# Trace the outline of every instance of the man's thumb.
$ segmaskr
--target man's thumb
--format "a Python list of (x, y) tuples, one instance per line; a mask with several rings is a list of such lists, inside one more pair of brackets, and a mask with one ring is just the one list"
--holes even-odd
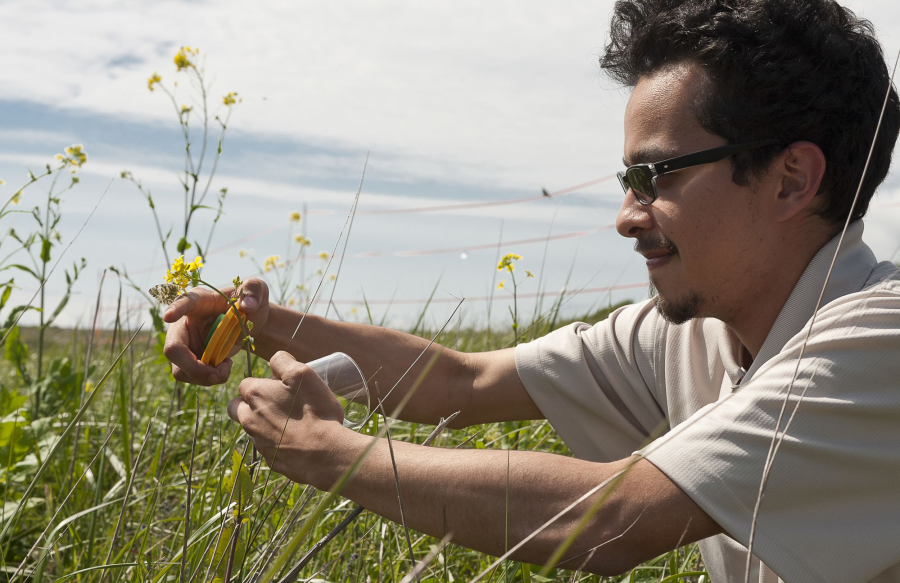
[(241, 309), (248, 313), (252, 313), (267, 303), (268, 297), (268, 289), (264, 282), (256, 278), (251, 278), (243, 283), (240, 290), (240, 305)]

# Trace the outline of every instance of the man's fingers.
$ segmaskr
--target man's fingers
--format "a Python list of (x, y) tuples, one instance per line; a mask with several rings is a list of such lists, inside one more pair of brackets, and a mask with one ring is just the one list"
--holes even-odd
[(285, 351), (278, 351), (271, 357), (269, 362), (274, 378), (281, 380), (286, 385), (293, 387), (297, 386), (305, 373), (312, 370), (306, 364), (298, 362), (291, 354)]
[[(195, 313), (207, 314), (224, 312), (227, 306), (224, 298), (211, 290), (194, 288), (196, 289), (180, 296), (168, 307), (163, 316), (164, 322), (171, 323), (178, 321), (183, 316)], [(233, 290), (233, 288), (223, 288), (222, 291), (225, 295), (229, 295)]]
[(226, 380), (228, 375), (222, 373), (231, 370), (227, 364), (224, 368), (221, 363), (219, 369), (200, 362), (186, 344), (167, 339), (163, 354), (173, 363), (173, 374), (177, 380), (204, 385), (214, 385)]
[[(240, 423), (240, 418), (250, 410), (248, 405), (241, 397), (237, 397), (229, 402), (227, 406), (227, 411), (228, 415), (231, 419)], [(242, 406), (245, 409), (241, 409)]]

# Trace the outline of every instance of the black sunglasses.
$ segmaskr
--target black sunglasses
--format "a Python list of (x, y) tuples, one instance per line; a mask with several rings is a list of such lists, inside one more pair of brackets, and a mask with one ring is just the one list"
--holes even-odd
[(715, 162), (748, 150), (778, 144), (780, 140), (771, 139), (742, 144), (723, 146), (665, 160), (660, 162), (645, 164), (639, 164), (628, 167), (625, 171), (618, 172), (617, 176), (626, 195), (630, 189), (638, 201), (644, 205), (651, 205), (658, 197), (656, 181), (658, 176), (678, 171), (691, 167)]

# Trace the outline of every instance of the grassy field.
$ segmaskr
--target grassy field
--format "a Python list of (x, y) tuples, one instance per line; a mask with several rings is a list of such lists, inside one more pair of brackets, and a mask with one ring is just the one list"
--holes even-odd
[[(7, 341), (0, 382), (0, 466), (3, 509), (2, 568), (8, 580), (57, 581), (224, 581), (279, 581), (308, 549), (351, 512), (355, 504), (340, 498), (326, 507), (318, 520), (311, 516), (324, 494), (270, 472), (264, 462), (255, 463), (240, 428), (225, 416), (225, 403), (237, 393), (238, 373), (224, 386), (209, 388), (175, 384), (153, 335), (141, 334), (128, 346), (128, 333), (91, 334), (71, 331), (48, 332), (44, 379), (36, 380), (27, 372), (36, 366), (33, 331)], [(399, 581), (440, 542), (411, 531), (412, 557), (402, 527), (365, 512), (330, 543), (298, 575), (302, 581)], [(517, 448), (572, 455), (547, 422), (494, 423), (464, 430), (444, 430), (432, 445), (436, 447)], [(451, 543), (433, 558), (419, 578), (423, 581), (468, 581), (490, 565), (492, 558)], [(702, 568), (696, 546), (691, 545), (645, 564), (617, 581), (698, 581)], [(449, 328), (439, 342), (459, 350), (479, 351), (508, 346), (513, 340), (512, 333)], [(538, 581), (539, 567), (510, 562), (502, 564), (489, 578), (494, 581)], [(393, 438), (422, 444), (434, 428), (400, 422), (391, 425)], [(598, 581), (599, 577), (557, 570), (549, 581)], [(522, 334), (536, 336), (564, 322), (547, 317)], [(297, 552), (285, 556), (280, 549), (304, 530)], [(377, 415), (362, 431), (374, 434), (382, 421)], [(594, 322), (607, 316), (605, 309), (579, 319)], [(256, 374), (268, 374), (266, 362), (257, 361)], [(39, 411), (34, 409), (37, 390), (42, 393)], [(91, 371), (85, 384), (85, 362), (89, 358)], [(118, 357), (105, 383), (100, 382)]]
[[(417, 562), (425, 563), (419, 581), (467, 581), (483, 572), (495, 559), (451, 543), (437, 551), (439, 542), (365, 512), (332, 540), (299, 572), (294, 568), (301, 557), (354, 510), (354, 503), (288, 481), (259, 462), (240, 428), (227, 417), (224, 406), (238, 391), (241, 365), (225, 386), (207, 388), (175, 383), (159, 343), (164, 331), (158, 308), (128, 315), (116, 311), (113, 331), (59, 330), (53, 322), (65, 309), (87, 260), (66, 260), (61, 300), (52, 305), (43, 288), (76, 233), (59, 233), (62, 199), (79, 184), (78, 171), (89, 159), (83, 145), (72, 144), (39, 174), (34, 174), (0, 206), (0, 219), (18, 213), (23, 191), (39, 191), (38, 205), (0, 240), (11, 250), (0, 267), (16, 277), (0, 283), (0, 309), (4, 313), (0, 390), (0, 568), (7, 581), (148, 582), (231, 582), (308, 581), (405, 582)], [(177, 224), (164, 224), (155, 208), (174, 201), (156, 201), (139, 177), (124, 169), (120, 176), (147, 202), (163, 257), (176, 258), (166, 278), (173, 294), (203, 283), (199, 274), (226, 203), (227, 187), (212, 187), (231, 114), (242, 101), (234, 91), (216, 99), (209, 90), (198, 49), (184, 46), (174, 56), (176, 78), (152, 73), (146, 88), (160, 96), (163, 108), (172, 105), (183, 140), (184, 172), (178, 177), (185, 217)], [(511, 319), (500, 331), (469, 328), (454, 322), (437, 341), (461, 352), (499, 349), (542, 335), (564, 324), (564, 294), (537, 306), (531, 315), (520, 311), (514, 295), (527, 278), (535, 277), (540, 290), (542, 274), (513, 268), (520, 256), (509, 252), (496, 267), (507, 278), (496, 285), (512, 295)], [(313, 244), (305, 235), (307, 217), (291, 212), (288, 248), (253, 265), (266, 274), (274, 294), (288, 305), (308, 305), (323, 282), (337, 282), (341, 262), (331, 263), (351, 234), (346, 222), (331, 251), (318, 253), (320, 269), (305, 279), (292, 270)], [(572, 455), (547, 422), (493, 424), (440, 433), (431, 446), (533, 450)], [(618, 579), (624, 581), (705, 581), (697, 547), (693, 545), (657, 558)], [(549, 579), (536, 576), (542, 568), (507, 561), (488, 574), (487, 581), (598, 581), (598, 577), (551, 570)], [(434, 428), (399, 422), (391, 425), (392, 438), (423, 444)], [(39, 289), (31, 304), (7, 307), (13, 289)], [(152, 302), (121, 266), (113, 270), (122, 286)], [(16, 317), (37, 309), (37, 327), (20, 329)], [(374, 436), (385, 424), (377, 414), (360, 430)], [(410, 332), (429, 338), (436, 332), (422, 329), (428, 305)], [(606, 317), (612, 305), (577, 318), (592, 323)], [(255, 361), (253, 376), (269, 375), (267, 362)], [(185, 91), (198, 107), (183, 106)], [(143, 331), (131, 334), (142, 320), (149, 320)], [(209, 113), (213, 104), (224, 114)], [(347, 220), (351, 226), (356, 200)]]

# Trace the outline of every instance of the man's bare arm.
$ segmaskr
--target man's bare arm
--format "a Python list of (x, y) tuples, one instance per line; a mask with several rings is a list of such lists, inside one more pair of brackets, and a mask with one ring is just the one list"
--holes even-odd
[[(543, 417), (518, 378), (512, 349), (474, 354), (445, 350), (436, 343), (430, 347), (385, 402), (385, 409), (391, 412), (407, 392), (433, 356), (442, 350), (441, 356), (404, 411), (403, 420), (433, 424), (460, 410), (451, 427), (458, 428), (485, 422), (535, 419)], [(429, 341), (409, 334), (376, 326), (332, 321), (308, 314), (297, 335), (290, 343), (290, 352), (298, 360), (307, 362), (338, 351), (347, 353), (359, 364), (373, 390), (375, 381), (384, 397), (425, 349)], [(196, 288), (176, 300), (164, 314), (164, 320), (170, 323), (166, 338), (165, 354), (172, 363), (173, 376), (180, 381), (204, 385), (223, 384), (230, 374), (233, 363), (229, 358), (214, 368), (198, 360), (204, 349), (203, 340), (216, 317), (228, 308), (222, 296), (206, 289)], [(262, 280), (251, 278), (241, 285), (239, 305), (254, 325), (256, 353), (268, 360), (275, 352), (286, 348), (303, 314), (268, 303), (268, 288)], [(223, 288), (224, 294), (232, 294), (233, 288)], [(230, 354), (235, 355), (239, 349), (237, 343)]]
[[(435, 343), (428, 349), (384, 403), (386, 411), (390, 413), (414, 383), (433, 355), (441, 352), (440, 357), (401, 415), (403, 420), (433, 424), (455, 412), (461, 411), (450, 427), (459, 428), (481, 423), (544, 418), (522, 384), (515, 367), (514, 349), (469, 354), (447, 349)], [(308, 313), (289, 351), (298, 360), (306, 362), (339, 351), (348, 354), (359, 364), (373, 392), (376, 380), (383, 398), (428, 345), (428, 340), (402, 332), (377, 326), (328, 320)], [(270, 305), (268, 321), (262, 334), (256, 338), (256, 353), (268, 360), (275, 352), (285, 349), (303, 314), (275, 305)]]
[[(515, 545), (585, 493), (633, 463), (632, 459), (609, 464), (598, 464), (557, 455), (524, 451), (436, 449), (394, 441), (394, 454), (402, 487), (405, 520), (410, 528), (439, 538), (452, 531), (454, 543), (496, 556)], [(511, 558), (521, 562), (545, 564), (595, 500), (611, 487), (613, 492), (565, 555), (559, 566), (574, 570), (587, 560), (584, 571), (613, 576), (672, 549), (721, 532), (721, 528), (676, 485), (647, 460), (635, 462), (621, 482), (598, 492), (516, 551)], [(351, 482), (341, 493), (369, 510), (400, 523), (400, 515), (387, 441), (381, 439)], [(342, 431), (341, 437), (329, 440), (328, 452), (310, 466), (310, 482), (319, 489), (329, 489), (357, 456), (361, 455), (372, 438)], [(602, 544), (589, 559), (586, 553)]]
[[(506, 532), (512, 547), (577, 499), (630, 465), (632, 459), (603, 465), (552, 454), (520, 451), (439, 449), (394, 441), (393, 447), (402, 488), (405, 519), (410, 527), (437, 537), (453, 531), (455, 543), (498, 556), (506, 550)], [(272, 469), (296, 481), (327, 490), (373, 445), (371, 452), (341, 494), (394, 521), (401, 520), (388, 441), (358, 434), (341, 426), (342, 408), (321, 380), (289, 354), (280, 351), (270, 359), (274, 379), (245, 379), (240, 386), (241, 396), (229, 402), (228, 416), (240, 422)], [(678, 546), (721, 532), (719, 526), (659, 470), (645, 460), (639, 460), (633, 466), (617, 486), (614, 481), (515, 552), (514, 559), (538, 564), (546, 562), (595, 500), (609, 489), (615, 488), (565, 557), (564, 567), (578, 568), (589, 550), (603, 544), (587, 563), (586, 570), (607, 574), (617, 573)]]

